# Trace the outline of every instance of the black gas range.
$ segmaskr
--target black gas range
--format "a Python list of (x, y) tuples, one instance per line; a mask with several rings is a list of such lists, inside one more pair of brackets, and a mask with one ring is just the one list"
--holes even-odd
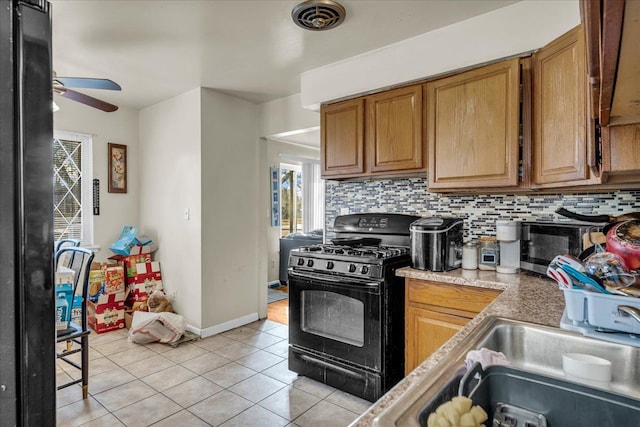
[(335, 238), (331, 244), (313, 245), (292, 250), (289, 259), (289, 369), (371, 401), (377, 400), (404, 376), (404, 283), (402, 278), (395, 276), (395, 269), (411, 264), (409, 224), (420, 217), (408, 215), (375, 213), (338, 216), (334, 224)]
[(289, 264), (292, 268), (302, 271), (307, 270), (351, 277), (368, 278), (383, 278), (384, 271), (383, 266), (391, 262), (407, 262), (410, 258), (410, 248), (402, 246), (362, 246), (358, 243), (344, 244), (332, 244), (316, 245), (299, 248), (291, 252)]

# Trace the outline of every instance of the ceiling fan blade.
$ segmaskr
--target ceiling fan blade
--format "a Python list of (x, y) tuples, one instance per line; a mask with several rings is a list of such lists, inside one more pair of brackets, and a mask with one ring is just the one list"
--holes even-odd
[(65, 87), (78, 88), (96, 89), (115, 90), (120, 91), (121, 89), (120, 85), (108, 79), (94, 78), (70, 77), (57, 77), (57, 76), (53, 79), (58, 82)]
[(107, 112), (112, 112), (118, 110), (118, 106), (114, 105), (90, 96), (72, 90), (67, 88), (58, 86), (53, 87), (54, 92), (58, 94), (63, 97), (68, 98), (73, 100), (84, 104), (101, 110)]

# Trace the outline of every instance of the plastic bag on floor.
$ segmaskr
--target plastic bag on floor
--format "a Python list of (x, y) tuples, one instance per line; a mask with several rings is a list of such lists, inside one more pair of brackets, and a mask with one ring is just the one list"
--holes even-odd
[(155, 313), (139, 311), (134, 311), (129, 336), (130, 341), (141, 344), (153, 342), (166, 343), (172, 343), (178, 341), (185, 331), (187, 323), (183, 316), (174, 313), (166, 312)]

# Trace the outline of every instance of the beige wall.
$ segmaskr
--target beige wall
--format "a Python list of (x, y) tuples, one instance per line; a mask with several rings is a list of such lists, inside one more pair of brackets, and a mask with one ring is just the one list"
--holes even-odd
[(302, 107), (301, 93), (292, 95), (259, 105), (260, 127), (259, 134), (262, 138), (276, 135), (287, 132), (318, 127), (320, 124), (320, 116), (318, 112), (307, 110)]
[(260, 246), (261, 236), (264, 232), (261, 228), (258, 207), (260, 197), (259, 190), (259, 169), (258, 108), (255, 104), (203, 87), (201, 120), (202, 138), (202, 188), (202, 319), (203, 329), (214, 327), (241, 319), (257, 318), (259, 298), (266, 298), (266, 280), (260, 274), (265, 257), (264, 252)]
[[(201, 89), (195, 89), (140, 111), (140, 221), (145, 231), (160, 245), (155, 257), (161, 264), (165, 289), (170, 293), (176, 291), (174, 309), (196, 328), (202, 328), (202, 315), (200, 302), (202, 298), (202, 225), (201, 202)], [(187, 207), (190, 211), (190, 219), (186, 220), (183, 213)]]
[[(108, 248), (118, 237), (124, 225), (139, 225), (139, 182), (138, 115), (137, 111), (121, 107), (117, 112), (107, 113), (57, 96), (55, 100), (61, 109), (54, 113), (54, 129), (92, 135), (93, 143), (93, 178), (100, 179), (100, 215), (93, 216), (94, 224), (94, 242), (100, 249), (96, 256), (96, 260), (103, 261), (113, 254)], [(128, 184), (128, 190), (126, 194), (116, 193), (108, 193), (108, 142), (127, 145), (128, 162), (127, 166)]]

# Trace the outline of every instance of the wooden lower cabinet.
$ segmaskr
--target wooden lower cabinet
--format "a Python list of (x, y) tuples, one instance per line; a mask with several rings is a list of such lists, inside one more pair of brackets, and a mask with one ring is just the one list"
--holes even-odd
[(470, 320), (468, 318), (446, 314), (411, 306), (406, 309), (406, 356), (405, 365), (406, 375), (410, 372), (444, 343), (448, 340)]
[(405, 306), (405, 375), (410, 372), (446, 342), (501, 293), (497, 290), (414, 279), (406, 279)]

